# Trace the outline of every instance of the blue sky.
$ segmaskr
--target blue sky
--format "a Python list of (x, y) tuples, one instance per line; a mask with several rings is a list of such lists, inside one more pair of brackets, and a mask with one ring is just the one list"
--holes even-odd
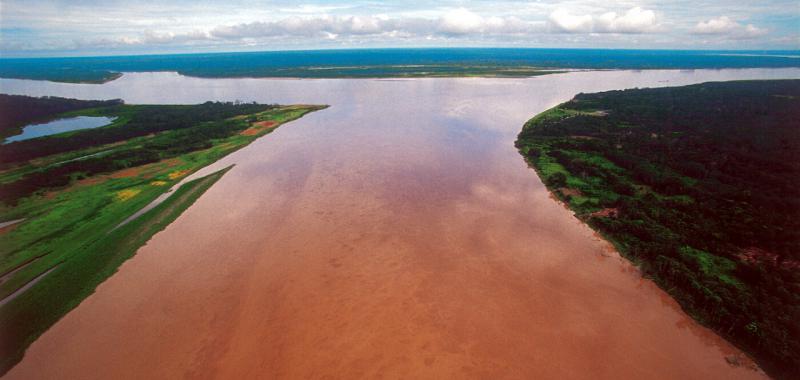
[(0, 56), (45, 56), (270, 50), (332, 48), (458, 46), (721, 49), (800, 49), (800, 0), (743, 1), (739, 0), (679, 0), (667, 1), (627, 0), (602, 2), (585, 0), (561, 1), (310, 1), (305, 2), (240, 0), (218, 1), (161, 0), (157, 1), (85, 0), (55, 1), (27, 0), (0, 0)]

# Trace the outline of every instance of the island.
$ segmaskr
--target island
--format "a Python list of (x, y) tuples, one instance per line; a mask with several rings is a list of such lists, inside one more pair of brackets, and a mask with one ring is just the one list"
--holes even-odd
[(78, 117), (105, 117), (112, 121), (109, 125), (0, 144), (0, 307), (0, 330), (4, 334), (0, 342), (0, 373), (5, 373), (21, 358), (26, 348), (51, 325), (76, 306), (156, 233), (166, 227), (230, 169), (226, 168), (192, 180), (183, 180), (189, 175), (273, 131), (282, 124), (327, 106), (305, 105), (284, 106), (252, 103), (209, 102), (195, 105), (128, 105), (119, 100), (89, 101), (51, 97), (41, 98), (0, 94), (0, 108), (9, 111), (0, 128), (3, 137), (19, 134), (27, 123)]
[(516, 142), (517, 148), (555, 197), (606, 239), (679, 302), (686, 312), (753, 356), (766, 372), (777, 378), (797, 378), (800, 367), (800, 190), (800, 81), (793, 80), (723, 82), (657, 89), (636, 89), (580, 95), (527, 121)]

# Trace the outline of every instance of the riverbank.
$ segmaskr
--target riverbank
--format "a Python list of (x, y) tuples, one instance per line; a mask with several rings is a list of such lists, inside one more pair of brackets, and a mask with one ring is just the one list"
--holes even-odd
[[(239, 78), (244, 79), (397, 79), (424, 78), (523, 78), (574, 71), (570, 69), (565, 69), (519, 66), (476, 66), (454, 65), (389, 65), (387, 66), (356, 66), (342, 67), (338, 66), (271, 69), (254, 69), (242, 73), (230, 72), (199, 72), (182, 70), (168, 71), (189, 77), (211, 79)], [(40, 74), (32, 73), (0, 75), (1, 78), (39, 80), (43, 80), (61, 83), (103, 84), (117, 80), (127, 73), (109, 71), (100, 73), (75, 73), (68, 76), (52, 76), (49, 72)]]
[[(154, 235), (174, 220), (226, 172), (227, 168), (185, 183), (180, 182), (193, 173), (244, 147), (282, 125), (324, 107), (318, 106), (240, 106), (209, 103), (197, 106), (141, 106), (119, 105), (75, 111), (64, 115), (116, 115), (119, 121), (110, 126), (18, 142), (2, 147), (4, 168), (0, 174), (3, 203), (0, 212), (2, 220), (23, 220), (3, 230), (0, 236), (0, 271), (3, 275), (0, 284), (0, 327), (3, 337), (0, 343), (0, 371), (5, 372), (20, 359), (26, 347), (50, 326), (75, 307)], [(143, 131), (144, 135), (134, 137), (126, 135), (135, 132), (141, 117), (154, 120), (165, 119), (169, 123), (163, 130)], [(165, 201), (134, 219), (129, 218), (168, 191), (174, 191)], [(234, 116), (215, 121), (215, 112), (234, 112)], [(122, 140), (96, 145), (105, 135)], [(237, 107), (257, 112), (237, 115)], [(37, 149), (22, 149), (29, 144)]]
[(800, 310), (800, 298), (790, 290), (800, 284), (800, 279), (793, 271), (798, 262), (798, 194), (793, 183), (800, 173), (800, 168), (792, 158), (800, 154), (800, 141), (797, 137), (800, 81), (754, 81), (705, 84), (673, 88), (618, 91), (580, 95), (529, 120), (515, 144), (552, 193), (586, 223), (613, 243), (618, 250), (676, 299), (690, 315), (749, 352), (773, 377), (793, 378), (800, 367), (800, 350), (794, 317)]
[(512, 145), (520, 127), (531, 117), (582, 92), (695, 83), (716, 80), (800, 77), (797, 70), (710, 70), (706, 71), (576, 72), (523, 79), (307, 80), (199, 79), (164, 73), (131, 74), (108, 84), (93, 86), (0, 80), (6, 91), (79, 97), (87, 99), (123, 97), (126, 102), (195, 103), (208, 99), (333, 105), (325, 111), (310, 114), (216, 162), (213, 170), (236, 165), (180, 217), (154, 237), (88, 298), (33, 342), (22, 361), (5, 376), (10, 380), (37, 378), (190, 378), (205, 377), (338, 378), (343, 377), (470, 378), (667, 379), (686, 378), (763, 379), (763, 373), (731, 365), (726, 358), (743, 358), (741, 351), (689, 317), (670, 296), (647, 279), (552, 198)]

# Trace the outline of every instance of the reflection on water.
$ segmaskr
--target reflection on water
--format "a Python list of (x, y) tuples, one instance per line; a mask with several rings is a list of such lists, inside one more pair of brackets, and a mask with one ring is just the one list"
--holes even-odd
[(449, 378), (742, 378), (758, 376), (758, 372), (729, 366), (723, 358), (738, 352), (687, 317), (649, 281), (644, 281), (563, 207), (555, 202), (512, 145), (526, 119), (581, 92), (747, 78), (800, 78), (800, 69), (761, 70), (578, 72), (525, 79), (297, 80), (185, 78), (171, 73), (128, 74), (116, 81), (99, 85), (0, 80), (2, 92), (98, 99), (121, 98), (130, 103), (194, 103), (217, 100), (328, 104), (333, 106), (286, 125), (193, 176), (198, 177), (231, 164), (237, 164), (174, 223), (157, 235), (88, 299), (34, 343), (22, 363), (9, 373), (10, 378), (82, 377), (222, 377), (354, 378), (365, 377)]
[(56, 134), (72, 131), (96, 128), (111, 124), (115, 118), (105, 117), (76, 116), (78, 117), (65, 118), (55, 120), (45, 123), (28, 125), (24, 127), (22, 133), (9, 137), (4, 140), (3, 144)]

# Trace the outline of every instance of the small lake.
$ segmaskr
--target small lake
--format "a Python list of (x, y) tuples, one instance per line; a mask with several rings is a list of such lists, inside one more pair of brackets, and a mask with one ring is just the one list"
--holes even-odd
[(100, 116), (102, 117), (84, 116), (78, 116), (76, 117), (66, 118), (54, 120), (46, 123), (36, 124), (31, 124), (24, 127), (22, 133), (17, 135), (6, 138), (3, 142), (3, 144), (30, 139), (67, 132), (79, 130), (97, 128), (111, 124), (115, 118)]

